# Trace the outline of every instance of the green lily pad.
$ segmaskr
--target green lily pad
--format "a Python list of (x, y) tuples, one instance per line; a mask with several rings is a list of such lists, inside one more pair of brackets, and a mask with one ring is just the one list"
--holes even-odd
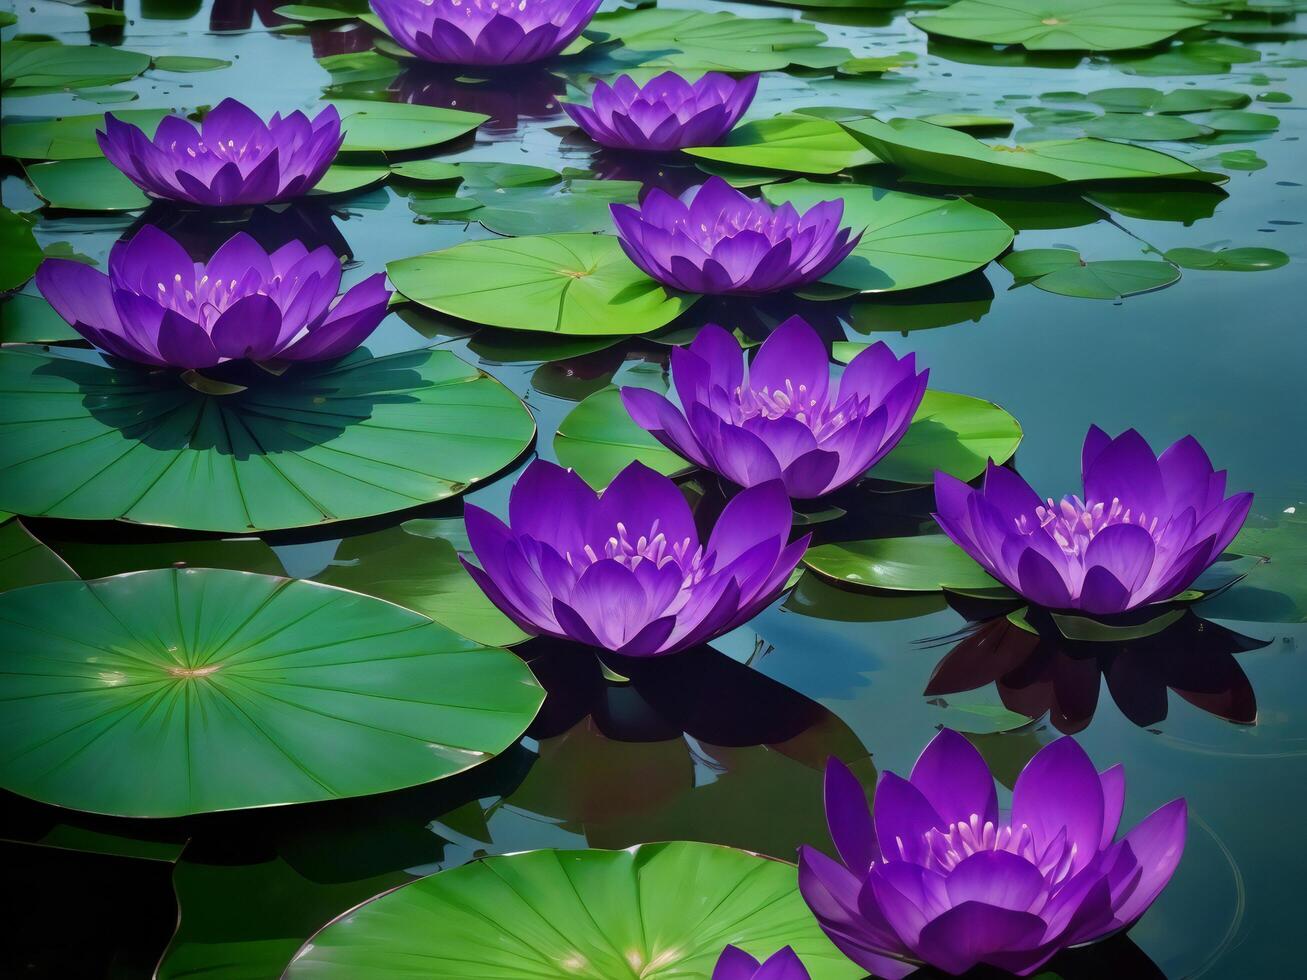
[[(941, 724), (956, 731), (972, 734), (985, 735), (1014, 732), (1032, 725), (1034, 719), (1000, 706), (981, 703), (965, 703), (937, 698), (927, 702), (942, 709), (943, 716)], [(1049, 974), (1044, 980), (1049, 980), (1053, 975)]]
[(415, 104), (336, 99), (332, 101), (341, 115), (345, 137), (341, 152), (383, 152), (409, 150), (430, 147), (456, 139), (473, 131), (490, 117), (477, 113)]
[(1268, 527), (1244, 527), (1228, 548), (1227, 553), (1256, 557), (1261, 560), (1244, 576), (1231, 586), (1202, 601), (1196, 608), (1203, 617), (1267, 623), (1307, 623), (1307, 521), (1302, 518), (1303, 504), (1287, 510), (1280, 524)]
[(1291, 258), (1285, 253), (1275, 249), (1256, 247), (1242, 247), (1238, 248), (1213, 250), (1198, 248), (1173, 248), (1164, 253), (1165, 260), (1183, 268), (1213, 271), (1227, 271), (1250, 272), (1274, 270), (1288, 264)]
[[(68, 160), (103, 157), (95, 133), (104, 128), (104, 112), (88, 115), (68, 116), (47, 120), (0, 124), (0, 151), (6, 156), (27, 160)], [(153, 136), (161, 119), (170, 114), (169, 110), (157, 109), (114, 110), (114, 117), (139, 127), (149, 136)]]
[(391, 171), (387, 166), (345, 164), (336, 163), (331, 166), (309, 193), (315, 195), (343, 194), (373, 186), (387, 179)]
[(78, 580), (78, 575), (58, 555), (34, 537), (18, 518), (9, 518), (0, 523), (0, 592), (48, 582)]
[(1196, 75), (1225, 74), (1229, 72), (1232, 65), (1259, 61), (1262, 53), (1254, 49), (1212, 41), (1183, 43), (1153, 55), (1125, 60), (1119, 63), (1119, 69), (1127, 73), (1153, 77), (1167, 77)]
[(66, 323), (41, 296), (30, 294), (16, 294), (7, 299), (0, 307), (0, 343), (34, 343), (43, 344), (82, 340), (81, 336)]
[(44, 254), (32, 231), (33, 220), (0, 206), (0, 291), (15, 289), (28, 281), (42, 262)]
[(1019, 280), (1033, 280), (1061, 269), (1078, 267), (1081, 263), (1080, 254), (1073, 249), (1057, 248), (1015, 250), (1001, 260), (1000, 264)]
[(1115, 624), (1104, 622), (1085, 616), (1049, 613), (1061, 634), (1070, 640), (1088, 642), (1125, 642), (1148, 637), (1161, 632), (1184, 616), (1187, 610), (1182, 607), (1166, 610), (1144, 621), (1126, 624)]
[(920, 117), (923, 122), (942, 127), (967, 131), (1007, 131), (1012, 129), (1013, 121), (1007, 117), (967, 113), (936, 113)]
[[(590, 22), (586, 33), (596, 39), (620, 41), (629, 51), (651, 53), (650, 67), (748, 72), (784, 69), (793, 63), (813, 62), (813, 54), (827, 51), (819, 47), (827, 37), (811, 23), (796, 19), (746, 17), (724, 11), (710, 12), (671, 8), (648, 8), (597, 14)], [(842, 49), (831, 49), (837, 59), (828, 68), (847, 60), (850, 54)]]
[(863, 292), (882, 292), (915, 288), (947, 280), (982, 267), (1010, 246), (1014, 232), (995, 214), (961, 199), (939, 199), (863, 186), (796, 181), (766, 186), (762, 194), (772, 205), (790, 201), (801, 212), (822, 201), (841, 198), (845, 201), (843, 223), (856, 230), (864, 229), (861, 240), (848, 258), (823, 278), (823, 282)]
[(1220, 167), (1224, 169), (1251, 172), (1263, 169), (1268, 165), (1253, 149), (1242, 149), (1224, 152), (1194, 161), (1195, 165)]
[(1188, 28), (1203, 25), (1218, 15), (1176, 0), (961, 0), (941, 10), (912, 18), (913, 24), (931, 34), (990, 44), (1020, 45), (1030, 51), (1116, 51), (1150, 46)]
[(286, 973), (288, 980), (370, 977), (381, 980), (419, 974), (453, 980), (482, 980), (494, 976), (574, 977), (578, 980), (665, 980), (708, 976), (725, 945), (734, 944), (760, 957), (788, 944), (794, 948), (815, 980), (854, 980), (864, 973), (841, 955), (823, 934), (799, 894), (794, 866), (739, 850), (696, 842), (643, 844), (626, 850), (546, 850), (486, 858), (413, 882), (368, 902), (324, 928), (297, 954)]
[(104, 157), (95, 158), (50, 161), (28, 165), (25, 171), (35, 190), (51, 207), (70, 210), (111, 212), (144, 209), (151, 202), (143, 191)]
[(1064, 296), (1095, 299), (1117, 299), (1162, 288), (1180, 279), (1180, 271), (1169, 262), (1149, 260), (1114, 260), (1082, 262), (1077, 265), (1055, 270), (1034, 280), (1033, 285), (1042, 290)]
[(230, 66), (233, 62), (217, 58), (186, 56), (172, 56), (166, 55), (153, 58), (153, 67), (160, 70), (181, 73), (190, 73), (205, 72), (222, 69)]
[(1153, 88), (1141, 87), (1116, 87), (1092, 91), (1084, 98), (1110, 112), (1133, 113), (1166, 113), (1177, 114), (1208, 111), (1218, 109), (1237, 109), (1249, 104), (1251, 98), (1245, 93), (1227, 90), (1184, 88), (1165, 93)]
[(556, 170), (532, 165), (473, 161), (448, 162), (441, 160), (417, 160), (391, 165), (392, 174), (407, 180), (436, 183), (447, 182), (460, 182), (471, 188), (482, 190), (556, 184), (563, 178)]
[(1082, 128), (1088, 136), (1106, 139), (1144, 141), (1181, 141), (1209, 135), (1213, 129), (1177, 115), (1151, 115), (1140, 113), (1124, 113), (1110, 112), (1086, 122)]
[(471, 218), (496, 234), (508, 236), (524, 236), (542, 234), (592, 233), (611, 230), (613, 225), (609, 204), (614, 203), (636, 204), (643, 185), (637, 181), (594, 179), (574, 177), (555, 185), (487, 189), (475, 192), (475, 198), (481, 205)]
[(1198, 117), (1197, 121), (1208, 127), (1219, 132), (1248, 132), (1252, 133), (1269, 132), (1277, 130), (1280, 124), (1279, 118), (1271, 114), (1239, 110), (1217, 110)]
[(105, 45), (67, 45), (53, 41), (10, 40), (0, 42), (0, 85), (10, 95), (25, 94), (23, 90), (38, 90), (59, 91), (69, 89), (113, 85), (136, 77), (150, 67), (151, 59), (145, 54)]
[(58, 806), (118, 816), (161, 817), (370, 795), (443, 778), (485, 761), (517, 741), (543, 703), (543, 692), (522, 661), (505, 651), (479, 646), (402, 607), (323, 585), (220, 569), (161, 569), (84, 582), (56, 582), (0, 595), (1, 700), (5, 703), (5, 753), (0, 765), (0, 784), (10, 791)]
[(697, 157), (744, 167), (776, 170), (807, 174), (834, 174), (848, 168), (875, 162), (876, 158), (837, 123), (807, 115), (786, 114), (746, 124), (733, 129), (718, 145), (686, 148), (684, 152)]
[(917, 60), (917, 56), (914, 52), (904, 51), (892, 55), (854, 58), (842, 63), (837, 68), (838, 73), (851, 76), (868, 75), (876, 75), (896, 71), (900, 68), (914, 64)]
[[(553, 443), (555, 454), (560, 464), (572, 468), (595, 489), (605, 488), (625, 466), (636, 460), (667, 476), (678, 476), (694, 469), (694, 465), (663, 445), (631, 419), (623, 404), (617, 387), (609, 386), (588, 396), (573, 408), (558, 426)], [(665, 386), (653, 386), (665, 393)]]
[(1088, 138), (1034, 142), (1019, 146), (985, 144), (965, 133), (910, 119), (895, 119), (885, 122), (871, 118), (844, 122), (845, 128), (880, 158), (907, 171), (907, 178), (930, 183), (959, 183), (970, 186), (1037, 187), (1084, 181), (1114, 181), (1162, 178), (1204, 180), (1215, 179), (1182, 160), (1145, 147)]
[(645, 333), (661, 327), (690, 307), (699, 297), (666, 290), (631, 263), (614, 236), (569, 234), (466, 242), (445, 250), (388, 263), (387, 271), (392, 283), (404, 296), (431, 309), (472, 322), (512, 329), (579, 335), (613, 335)]
[(948, 588), (966, 590), (1002, 588), (1000, 584), (946, 536), (938, 533), (911, 537), (896, 537), (824, 544), (809, 548), (803, 558), (803, 564), (825, 578), (860, 587), (913, 592), (933, 592)]
[(518, 398), (497, 382), (446, 351), (418, 350), (374, 358), (364, 348), (336, 362), (298, 365), (231, 395), (205, 395), (182, 382), (174, 371), (147, 371), (117, 362), (110, 367), (90, 353), (12, 348), (0, 352), (0, 505), (13, 513), (95, 520), (120, 519), (159, 525), (242, 533), (372, 516), (454, 496), (512, 462), (531, 443), (535, 424)]

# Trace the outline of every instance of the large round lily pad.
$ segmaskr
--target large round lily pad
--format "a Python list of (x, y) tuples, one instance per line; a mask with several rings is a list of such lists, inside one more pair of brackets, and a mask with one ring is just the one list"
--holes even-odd
[(667, 290), (639, 270), (624, 254), (616, 237), (590, 234), (560, 234), (462, 243), (451, 248), (389, 263), (387, 271), (392, 283), (406, 297), (431, 309), (477, 323), (513, 329), (580, 335), (616, 335), (645, 333), (667, 324), (696, 301), (698, 296)]
[(543, 693), (524, 663), (506, 651), (479, 646), (400, 606), (315, 583), (220, 569), (161, 569), (95, 580), (41, 584), (0, 595), (0, 701), (3, 707), (0, 783), (6, 790), (59, 806), (120, 816), (161, 817), (375, 794), (446, 777), (485, 761), (517, 741), (543, 702)]
[(881, 159), (907, 171), (908, 178), (920, 182), (974, 186), (1041, 187), (1073, 182), (1154, 179), (1222, 180), (1176, 158), (1148, 148), (1090, 138), (1038, 141), (1018, 146), (984, 143), (961, 131), (903, 118), (884, 121), (869, 118), (843, 122), (846, 129)]
[(0, 508), (19, 514), (85, 519), (123, 519), (150, 524), (239, 533), (374, 516), (450, 497), (510, 464), (532, 441), (535, 422), (518, 398), (492, 378), (446, 351), (416, 350), (374, 359), (364, 348), (335, 363), (298, 365), (281, 375), (255, 379), (246, 390), (226, 395), (206, 395), (185, 384), (174, 371), (149, 371), (80, 352), (45, 352), (30, 348), (0, 350)]
[(1207, 23), (1217, 14), (1178, 0), (960, 0), (946, 8), (911, 19), (915, 25), (931, 34), (991, 44), (1018, 44), (1030, 50), (1111, 51), (1144, 47), (1157, 43), (1182, 30)]
[(864, 975), (826, 939), (798, 893), (795, 867), (739, 850), (703, 843), (681, 841), (642, 845), (626, 850), (545, 850), (491, 857), (416, 881), (368, 902), (323, 929), (299, 952), (286, 973), (288, 980), (329, 980), (367, 976), (373, 980), (420, 976), (456, 980), (513, 980), (528, 977), (586, 980), (662, 980), (708, 976), (723, 947), (730, 942), (760, 957), (791, 944), (815, 980), (853, 980)]
[(850, 256), (822, 279), (827, 283), (864, 292), (880, 292), (916, 288), (963, 275), (987, 264), (1012, 244), (1013, 232), (996, 214), (960, 199), (938, 199), (864, 186), (797, 181), (765, 186), (763, 196), (773, 204), (789, 202), (802, 211), (822, 201), (843, 198), (845, 205), (843, 224), (866, 231)]

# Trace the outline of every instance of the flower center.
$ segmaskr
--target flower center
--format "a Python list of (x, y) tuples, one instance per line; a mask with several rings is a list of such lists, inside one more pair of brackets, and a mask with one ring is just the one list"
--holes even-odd
[(810, 429), (818, 441), (824, 440), (849, 423), (858, 420), (863, 414), (861, 405), (852, 397), (839, 406), (832, 406), (824, 398), (820, 403), (804, 384), (795, 385), (791, 379), (786, 379), (782, 387), (754, 389), (741, 384), (732, 394), (731, 418), (732, 424), (739, 425), (758, 416), (770, 420), (788, 417), (802, 423)]
[(1035, 533), (1035, 524), (1052, 538), (1067, 556), (1082, 558), (1089, 545), (1102, 530), (1115, 524), (1132, 524), (1141, 527), (1156, 539), (1158, 535), (1158, 516), (1149, 517), (1142, 512), (1134, 513), (1115, 496), (1110, 502), (1085, 502), (1073, 494), (1057, 503), (1049, 497), (1045, 505), (1036, 506), (1033, 522), (1027, 514), (1015, 519), (1016, 529), (1023, 534)]
[[(1037, 867), (1050, 886), (1059, 883), (1068, 875), (1078, 850), (1074, 843), (1068, 845), (1064, 834), (1057, 836), (1040, 854), (1028, 825), (1022, 824), (1017, 828), (982, 820), (978, 814), (972, 814), (968, 820), (950, 824), (947, 830), (929, 829), (924, 837), (928, 850), (927, 864), (940, 872), (947, 873), (968, 857), (983, 851), (1005, 851), (1023, 858)], [(901, 857), (906, 860), (906, 850), (901, 838), (896, 838)]]
[(587, 543), (580, 554), (566, 553), (564, 558), (579, 574), (595, 562), (604, 559), (611, 559), (634, 571), (642, 562), (650, 562), (659, 569), (673, 561), (683, 574), (682, 588), (687, 588), (701, 581), (710, 569), (702, 546), (694, 546), (690, 538), (685, 538), (678, 542), (671, 542), (659, 529), (660, 521), (656, 519), (646, 534), (633, 538), (623, 522), (616, 522), (616, 533), (608, 538), (599, 552)]

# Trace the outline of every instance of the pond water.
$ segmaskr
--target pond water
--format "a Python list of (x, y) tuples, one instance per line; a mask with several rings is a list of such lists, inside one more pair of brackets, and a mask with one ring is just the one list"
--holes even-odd
[[(489, 763), (447, 780), (381, 796), (172, 820), (100, 819), (6, 795), (0, 828), (18, 920), (0, 961), (13, 976), (211, 977), (275, 977), (314, 930), (362, 901), (411, 879), (486, 855), (552, 847), (617, 847), (672, 838), (720, 842), (791, 860), (799, 843), (825, 843), (820, 766), (837, 753), (870, 783), (877, 771), (905, 772), (939, 725), (966, 730), (1007, 786), (1037, 747), (1072, 731), (1100, 767), (1124, 762), (1129, 781), (1126, 826), (1179, 795), (1190, 803), (1189, 845), (1173, 882), (1127, 939), (1053, 963), (1064, 976), (1277, 977), (1292, 973), (1307, 857), (1298, 842), (1307, 795), (1307, 726), (1302, 544), (1298, 544), (1297, 612), (1259, 616), (1256, 602), (1214, 600), (1154, 638), (1085, 650), (1030, 649), (1023, 632), (990, 625), (979, 654), (967, 601), (938, 592), (890, 593), (838, 588), (807, 570), (794, 591), (703, 653), (703, 665), (648, 684), (612, 684), (538, 640), (519, 646), (551, 694), (522, 742)], [(970, 198), (1016, 228), (1018, 249), (1072, 247), (1089, 260), (1135, 259), (1177, 248), (1262, 247), (1286, 253), (1288, 265), (1259, 273), (1187, 269), (1172, 286), (1115, 301), (1074, 298), (1019, 284), (998, 262), (944, 285), (835, 302), (703, 303), (684, 317), (688, 327), (712, 320), (759, 335), (793, 311), (806, 315), (829, 340), (882, 341), (931, 369), (931, 386), (993, 400), (1017, 419), (1025, 433), (1013, 463), (1032, 486), (1053, 497), (1079, 489), (1079, 447), (1087, 426), (1139, 429), (1156, 449), (1192, 432), (1235, 488), (1256, 493), (1250, 526), (1281, 526), (1307, 504), (1304, 299), (1307, 199), (1303, 178), (1307, 43), (1290, 30), (1221, 38), (1259, 56), (1198, 75), (1118, 55), (1026, 54), (927, 38), (901, 5), (873, 0), (832, 9), (677, 0), (672, 6), (806, 20), (858, 58), (913, 53), (900, 70), (855, 78), (820, 70), (767, 71), (746, 121), (810, 106), (854, 107), (886, 117), (968, 112), (1016, 120), (1016, 141), (1080, 135), (1075, 123), (1049, 113), (1087, 103), (1054, 95), (1121, 87), (1235, 90), (1280, 121), (1275, 131), (1143, 144), (1192, 161), (1250, 149), (1265, 166), (1229, 170), (1226, 184), (1048, 192), (975, 191)], [(115, 522), (23, 518), (26, 529), (85, 578), (184, 564), (312, 578), (403, 602), (438, 603), (429, 569), (451, 575), (447, 539), (416, 534), (413, 519), (442, 519), (449, 538), (465, 500), (504, 514), (513, 480), (534, 456), (555, 459), (554, 432), (579, 401), (599, 389), (664, 371), (668, 347), (657, 339), (621, 340), (572, 358), (523, 334), (483, 329), (413, 307), (391, 313), (367, 345), (375, 355), (439, 344), (516, 391), (534, 414), (539, 435), (525, 456), (460, 498), (371, 519), (236, 539)], [(474, 137), (400, 157), (509, 163), (641, 178), (576, 135), (557, 100), (588, 71), (538, 71), (488, 84), (430, 75), (333, 85), (319, 57), (369, 49), (374, 33), (352, 21), (301, 26), (277, 16), (275, 3), (127, 0), (89, 39), (150, 54), (221, 58), (231, 66), (201, 73), (151, 71), (113, 87), (139, 97), (107, 107), (68, 92), (5, 98), (5, 122), (125, 108), (197, 109), (234, 96), (267, 116), (337, 98), (398, 98), (489, 114)], [(418, 220), (423, 186), (393, 182), (264, 218), (271, 232), (297, 221), (348, 256), (347, 285), (396, 260), (494, 234), (478, 222)], [(33, 214), (39, 244), (64, 243), (103, 266), (111, 244), (143, 220), (184, 230), (195, 248), (218, 245), (235, 226), (170, 211), (95, 213), (43, 208), (18, 166), (6, 159), (4, 207)], [(864, 536), (916, 534), (929, 524), (931, 491), (860, 487), (835, 502), (858, 508)], [(2, 36), (46, 34), (70, 44), (87, 43), (88, 6), (3, 0), (19, 19)], [(859, 180), (895, 188), (896, 172), (885, 166), (859, 171)], [(849, 538), (846, 519), (812, 525), (820, 540)], [(684, 161), (659, 179), (687, 183)]]

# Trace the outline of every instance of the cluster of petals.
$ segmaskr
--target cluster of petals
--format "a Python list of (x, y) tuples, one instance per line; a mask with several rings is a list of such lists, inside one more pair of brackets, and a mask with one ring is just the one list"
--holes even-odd
[(620, 395), (633, 420), (669, 448), (698, 465), (745, 487), (780, 478), (791, 498), (817, 498), (857, 479), (895, 447), (909, 426), (926, 389), (928, 371), (917, 372), (913, 353), (898, 359), (883, 342), (859, 352), (838, 379), (831, 379), (826, 347), (812, 326), (793, 316), (768, 337), (746, 370), (744, 350), (730, 333), (715, 324), (701, 328), (688, 349), (675, 347), (671, 355), (671, 373), (680, 408), (660, 393), (641, 388), (623, 388)]
[(762, 294), (795, 289), (810, 284), (828, 273), (847, 257), (862, 236), (841, 225), (844, 202), (839, 199), (818, 203), (800, 215), (790, 202), (774, 208), (764, 201), (750, 198), (717, 176), (674, 197), (655, 187), (647, 192), (639, 208), (623, 204), (610, 205), (621, 246), (632, 261), (651, 278), (676, 290), (706, 294)]
[(730, 130), (748, 108), (757, 90), (758, 76), (752, 75), (740, 80), (715, 72), (708, 72), (692, 84), (675, 72), (666, 71), (641, 86), (628, 75), (620, 76), (611, 87), (602, 80), (596, 82), (590, 106), (564, 102), (563, 108), (577, 125), (596, 143), (612, 149), (663, 152), (689, 147), (713, 145)]
[(317, 184), (331, 164), (344, 139), (339, 114), (334, 106), (326, 106), (312, 120), (297, 110), (284, 118), (275, 113), (267, 124), (243, 103), (227, 98), (205, 115), (199, 127), (182, 116), (166, 116), (160, 123), (152, 140), (139, 128), (106, 113), (104, 131), (96, 131), (100, 147), (109, 161), (145, 192), (157, 198), (213, 207), (262, 204), (283, 201), (305, 194)]
[(924, 749), (908, 780), (886, 772), (877, 786), (873, 813), (859, 782), (840, 762), (831, 759), (826, 772), (826, 814), (839, 862), (809, 847), (801, 848), (799, 882), (802, 895), (828, 936), (849, 958), (875, 976), (897, 980), (924, 963), (957, 976), (981, 964), (1027, 976), (1065, 947), (1096, 941), (1129, 927), (1147, 910), (1171, 878), (1185, 847), (1187, 811), (1183, 798), (1164, 805), (1116, 841), (1125, 795), (1124, 771), (1119, 765), (1099, 773), (1076, 741), (1066, 736), (1041, 748), (1017, 778), (1010, 814), (1000, 814), (994, 782), (980, 753), (962, 736), (946, 728)]
[(990, 463), (981, 489), (975, 489), (943, 473), (936, 473), (936, 520), (944, 532), (998, 580), (1036, 605), (1106, 616), (1172, 598), (1187, 589), (1222, 553), (1242, 526), (1253, 500), (1250, 492), (1226, 497), (1226, 471), (1215, 471), (1205, 451), (1192, 436), (1182, 438), (1157, 457), (1141, 435), (1132, 428), (1113, 439), (1096, 426), (1089, 429), (1082, 450), (1083, 496), (1041, 499), (1018, 474)]
[(534, 62), (557, 54), (580, 34), (600, 6), (601, 0), (371, 0), (372, 8), (396, 41), (415, 56), (431, 62), (462, 65), (497, 66)]
[(728, 945), (724, 949), (716, 964), (711, 980), (810, 980), (810, 975), (793, 949), (788, 946), (782, 948), (762, 962), (744, 950), (734, 945)]
[(268, 255), (250, 236), (239, 232), (218, 249), (207, 263), (195, 263), (179, 243), (164, 232), (147, 224), (130, 240), (117, 242), (110, 251), (108, 275), (71, 259), (47, 259), (37, 271), (36, 284), (53, 308), (88, 341), (109, 354), (153, 366), (201, 369), (242, 358), (260, 362), (313, 361), (340, 357), (358, 347), (384, 318), (390, 296), (383, 273), (376, 273), (337, 298), (341, 277), (341, 262), (328, 245), (311, 250), (294, 240)]
[(690, 507), (675, 482), (634, 461), (599, 495), (573, 471), (539, 459), (528, 467), (510, 493), (508, 525), (473, 504), (465, 507), (467, 534), (480, 566), (464, 560), (470, 574), (495, 605), (525, 631), (572, 640), (627, 656), (646, 657), (673, 653), (707, 641), (751, 619), (781, 592), (807, 546), (808, 536), (788, 545), (793, 513), (783, 486), (777, 481), (743, 491), (726, 505), (705, 543), (701, 541)]

